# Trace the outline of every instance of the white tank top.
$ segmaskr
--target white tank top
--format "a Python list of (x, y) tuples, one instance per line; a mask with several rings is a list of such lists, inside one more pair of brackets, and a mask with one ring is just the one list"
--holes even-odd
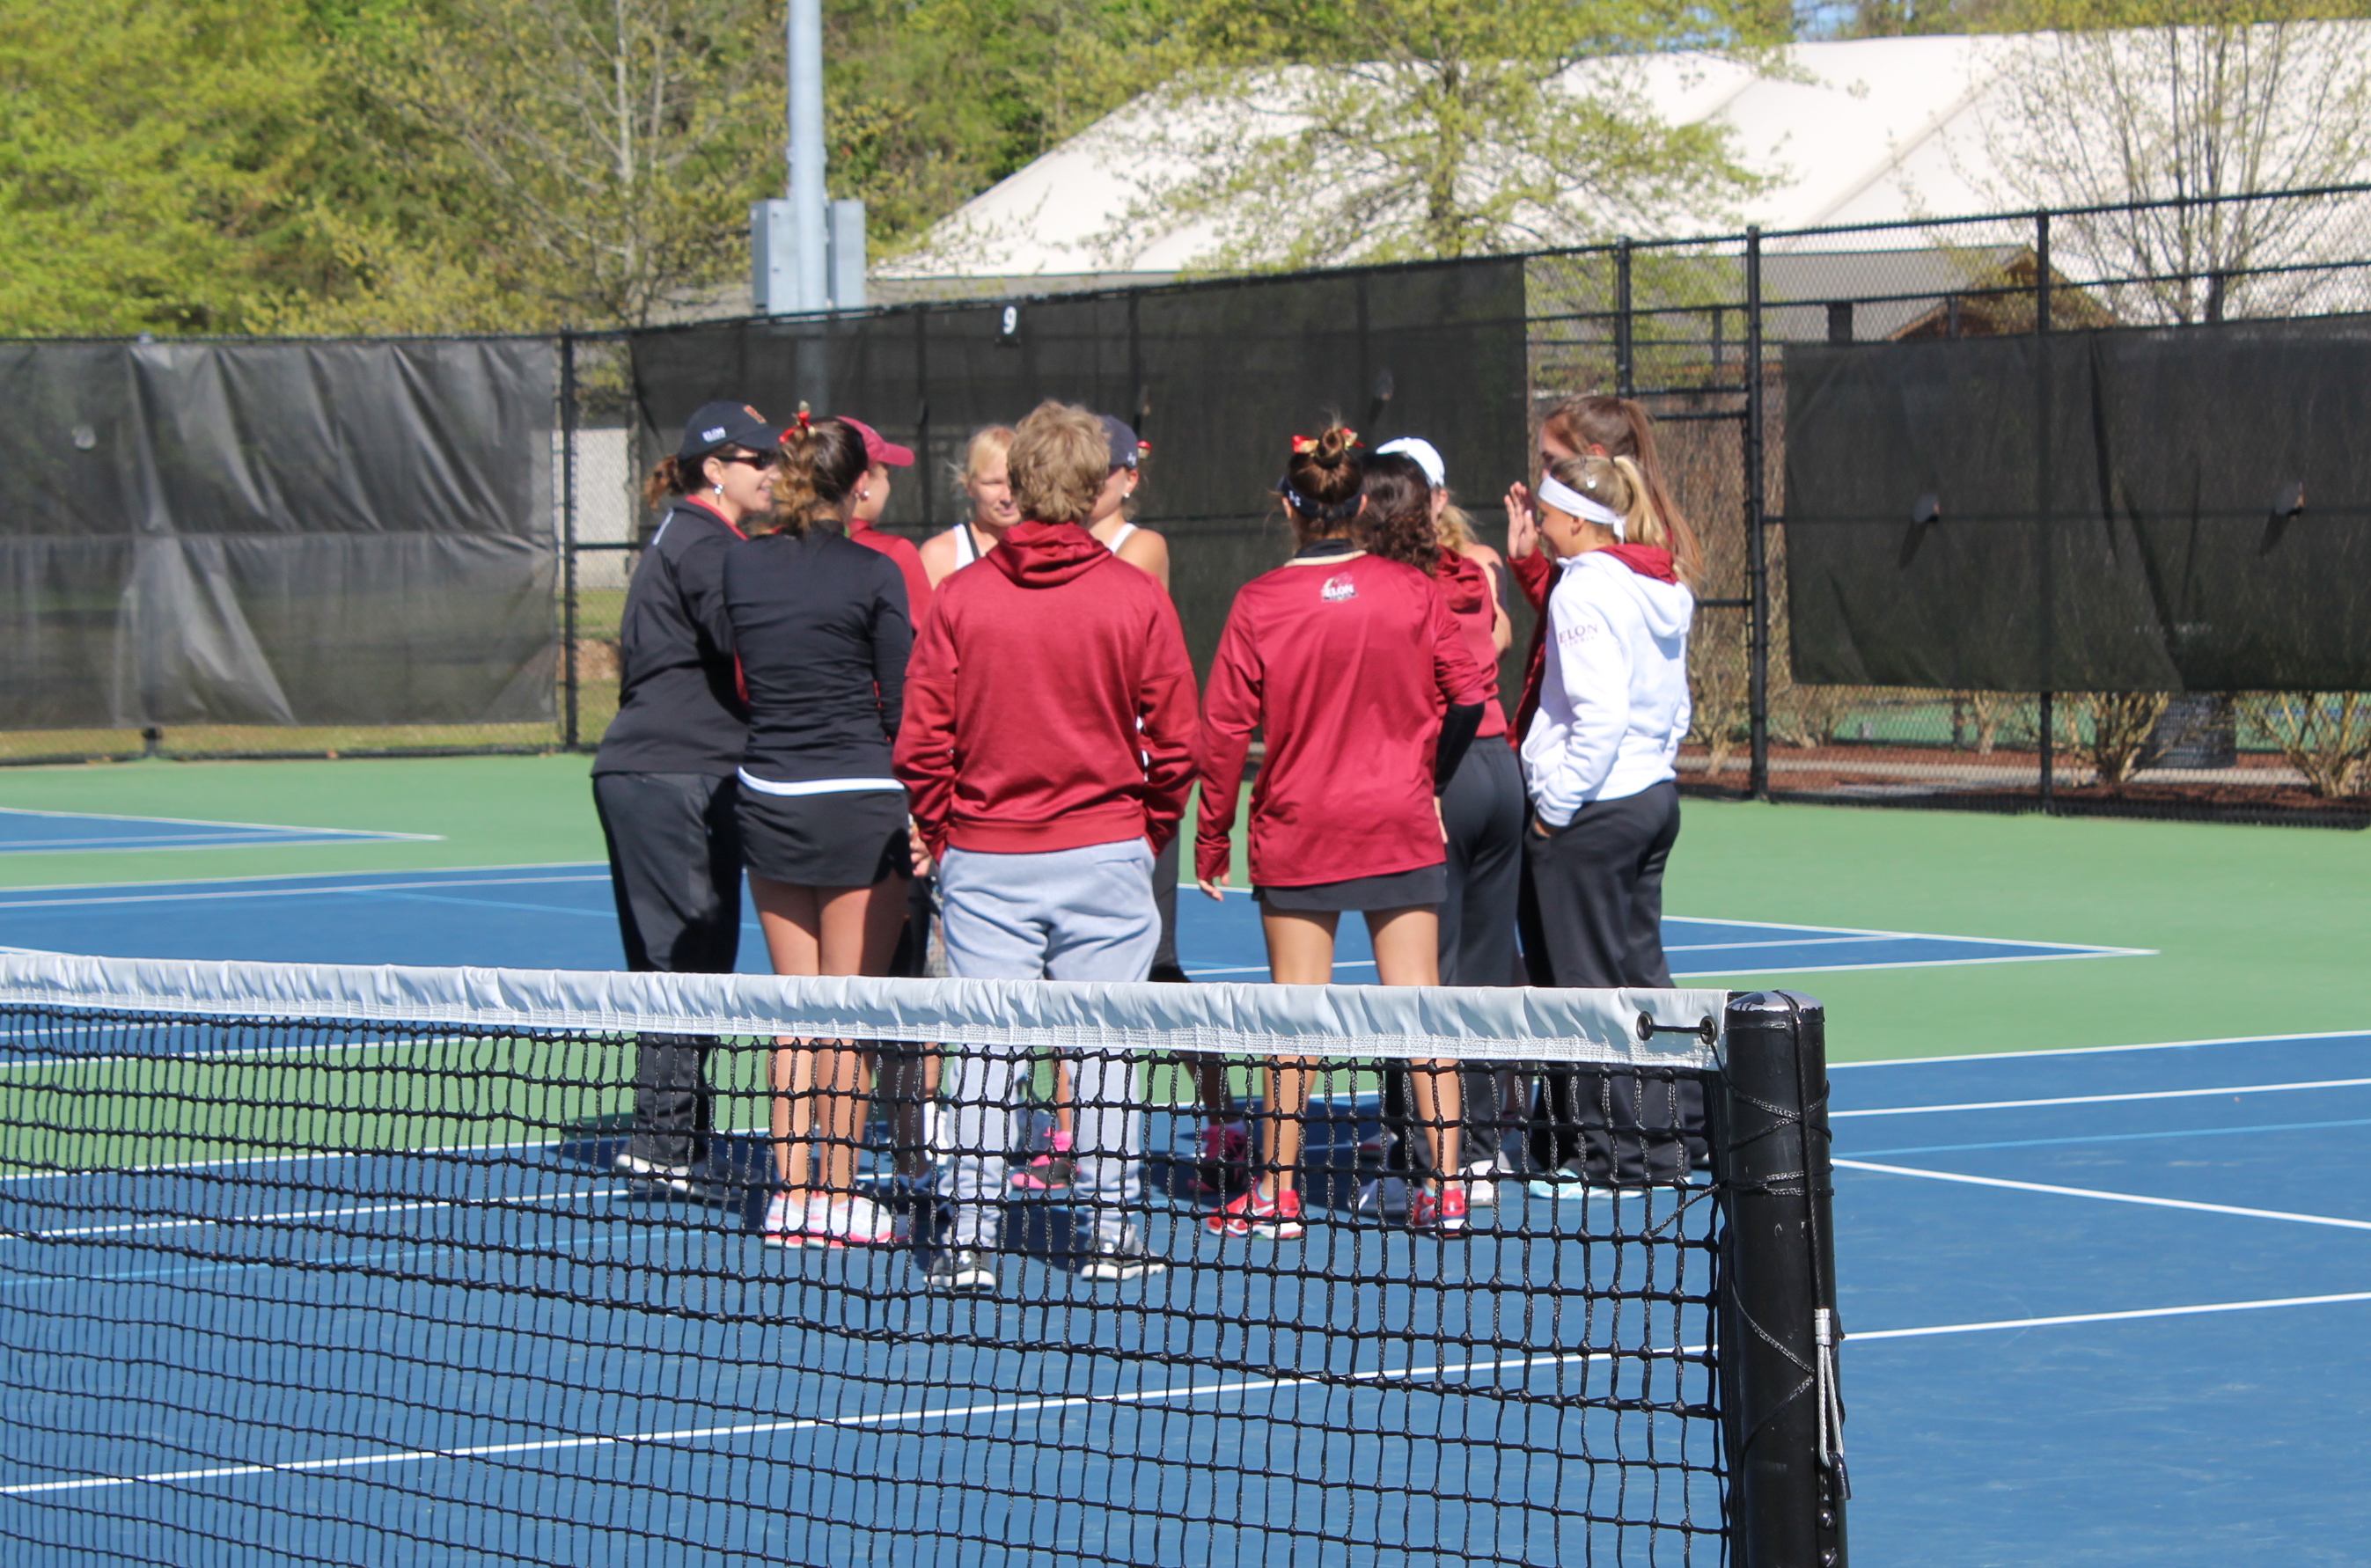
[(1124, 544), (1138, 529), (1138, 525), (1128, 521), (1116, 533), (1105, 548), (1116, 557)]

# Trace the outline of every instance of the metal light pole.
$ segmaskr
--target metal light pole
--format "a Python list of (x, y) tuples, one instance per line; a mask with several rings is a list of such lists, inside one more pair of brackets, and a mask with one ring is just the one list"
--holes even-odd
[(792, 310), (809, 311), (827, 308), (830, 300), (825, 157), (822, 22), (821, 0), (790, 0), (788, 10), (787, 193), (794, 220)]
[(864, 203), (857, 201), (829, 202), (827, 190), (824, 110), (822, 0), (789, 0), (787, 14), (786, 198), (755, 203), (751, 210), (754, 305), (760, 314), (786, 314), (861, 308), (864, 304)]

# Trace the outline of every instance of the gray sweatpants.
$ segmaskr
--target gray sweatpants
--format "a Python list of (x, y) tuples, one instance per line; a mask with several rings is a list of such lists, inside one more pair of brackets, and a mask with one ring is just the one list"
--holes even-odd
[[(1142, 839), (1046, 853), (1000, 854), (949, 849), (938, 865), (943, 933), (950, 973), (958, 977), (1113, 981), (1146, 980), (1161, 934), (1150, 878), (1153, 853)], [(1013, 1112), (1030, 1065), (1026, 1054), (1008, 1047), (951, 1043), (943, 1085), (950, 1112), (941, 1122), (942, 1183), (954, 1208), (951, 1246), (993, 1247), (1009, 1179), (1005, 1158), (1015, 1141)], [(1123, 1052), (1085, 1055), (1071, 1061), (1076, 1111), (1074, 1200), (1089, 1208), (1098, 1240), (1118, 1241), (1140, 1196), (1143, 1114), (1135, 1061)]]

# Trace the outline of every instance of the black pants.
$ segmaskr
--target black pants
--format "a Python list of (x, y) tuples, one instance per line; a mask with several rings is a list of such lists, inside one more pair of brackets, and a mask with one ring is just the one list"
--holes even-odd
[[(741, 918), (739, 836), (735, 825), (736, 779), (702, 775), (596, 774), (593, 792), (607, 843), (627, 967), (636, 972), (731, 973), (736, 963)], [(705, 1158), (713, 1116), (706, 1078), (706, 1057), (717, 1043), (713, 1036), (643, 1034), (639, 1042), (630, 1154), (668, 1165), (692, 1164)]]
[[(1525, 805), (1518, 759), (1502, 736), (1476, 737), (1440, 798), (1446, 843), (1447, 896), (1440, 908), (1440, 976), (1443, 986), (1512, 986), (1525, 983), (1516, 942)], [(1498, 1064), (1482, 1061), (1462, 1062), (1463, 1132), (1461, 1163), (1471, 1164), (1496, 1159), (1502, 1146), (1502, 1129), (1521, 1123), (1521, 1106), (1499, 1104)], [(1405, 1069), (1393, 1066), (1384, 1072), (1382, 1092), (1383, 1124), (1403, 1134), (1391, 1162), (1398, 1169), (1405, 1152), (1405, 1127), (1410, 1103)]]
[[(1564, 827), (1543, 832), (1535, 820), (1526, 828), (1521, 922), (1525, 960), (1534, 985), (1573, 987), (1668, 987), (1672, 983), (1660, 936), (1663, 875), (1681, 824), (1677, 787), (1667, 780), (1636, 795), (1585, 804)], [(1661, 1074), (1649, 1069), (1581, 1067), (1544, 1073), (1532, 1134), (1532, 1158), (1543, 1169), (1563, 1166), (1579, 1153), (1587, 1175), (1622, 1186), (1678, 1180), (1709, 1156), (1701, 1080), (1691, 1074)]]

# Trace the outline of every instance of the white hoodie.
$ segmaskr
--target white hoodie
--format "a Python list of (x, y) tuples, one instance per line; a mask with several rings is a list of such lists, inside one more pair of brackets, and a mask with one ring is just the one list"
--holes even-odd
[(1579, 808), (1589, 801), (1625, 798), (1675, 776), (1674, 761), (1692, 718), (1686, 674), (1686, 638), (1695, 602), (1686, 587), (1645, 576), (1602, 550), (1559, 560), (1560, 574), (1549, 596), (1550, 630), (1538, 709), (1520, 746), (1526, 784), (1538, 818), (1553, 828), (1565, 826)]

